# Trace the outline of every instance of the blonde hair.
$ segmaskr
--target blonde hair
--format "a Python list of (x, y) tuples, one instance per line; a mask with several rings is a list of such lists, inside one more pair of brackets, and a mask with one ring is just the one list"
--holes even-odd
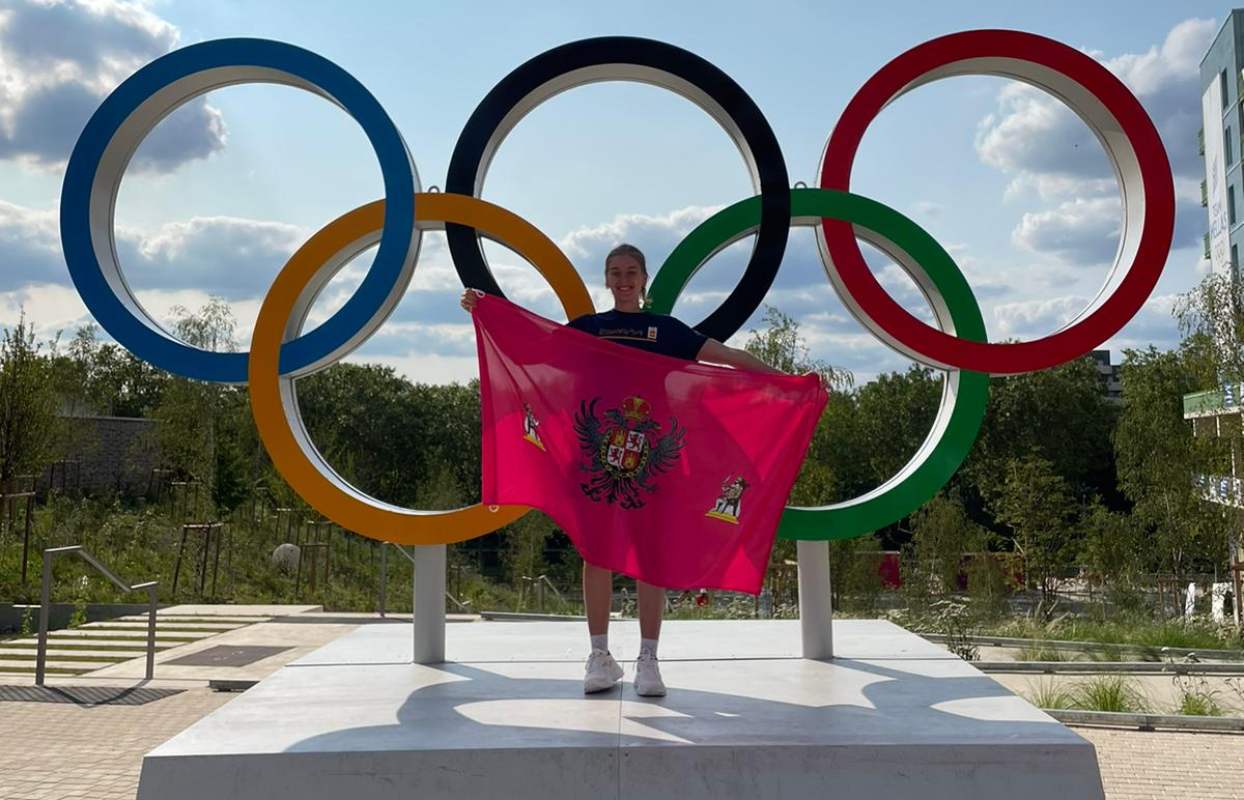
[(644, 255), (638, 247), (628, 243), (621, 243), (614, 247), (607, 255), (605, 259), (605, 268), (607, 273), (609, 261), (616, 256), (629, 256), (633, 258), (638, 262), (645, 279), (645, 286), (641, 288), (641, 307), (647, 305), (647, 297), (646, 284), (648, 275), (646, 267), (646, 260)]

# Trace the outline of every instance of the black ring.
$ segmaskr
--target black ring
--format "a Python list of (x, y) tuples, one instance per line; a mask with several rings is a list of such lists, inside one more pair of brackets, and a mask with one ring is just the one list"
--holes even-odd
[[(444, 191), (476, 196), (482, 163), (489, 157), (519, 119), (539, 103), (528, 105), (528, 98), (575, 71), (614, 66), (646, 68), (692, 86), (713, 102), (737, 129), (736, 144), (755, 168), (759, 181), (763, 208), (755, 246), (740, 282), (721, 305), (694, 328), (722, 342), (739, 330), (762, 302), (780, 266), (790, 229), (790, 189), (787, 170), (775, 135), (759, 108), (733, 79), (701, 57), (667, 43), (635, 37), (602, 37), (576, 41), (548, 50), (517, 67), (487, 94), (465, 125), (452, 154)], [(456, 270), (464, 285), (504, 297), (488, 267), (475, 228), (446, 223), (447, 240)], [(549, 96), (570, 87), (598, 80), (628, 80), (656, 82), (623, 73), (616, 78), (598, 72), (560, 83)], [(696, 103), (697, 99), (672, 86), (666, 86)], [(515, 119), (506, 119), (520, 109)]]

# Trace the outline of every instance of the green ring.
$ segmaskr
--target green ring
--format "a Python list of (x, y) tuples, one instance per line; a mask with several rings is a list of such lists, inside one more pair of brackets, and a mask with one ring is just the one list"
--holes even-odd
[[(934, 428), (908, 464), (878, 488), (851, 500), (822, 507), (786, 507), (777, 533), (782, 539), (833, 540), (864, 536), (904, 518), (933, 497), (946, 484), (968, 455), (983, 421), (989, 392), (989, 375), (951, 369), (946, 378)], [(817, 225), (822, 218), (842, 220), (860, 227), (857, 233), (888, 252), (904, 267), (927, 295), (944, 330), (947, 315), (955, 336), (984, 343), (987, 339), (980, 309), (964, 276), (949, 254), (922, 228), (898, 212), (878, 202), (852, 193), (814, 188), (800, 188), (791, 190), (792, 224)], [(657, 273), (650, 292), (652, 312), (667, 314), (693, 275), (715, 253), (756, 230), (761, 216), (761, 197), (755, 196), (723, 209), (699, 225), (673, 251)]]

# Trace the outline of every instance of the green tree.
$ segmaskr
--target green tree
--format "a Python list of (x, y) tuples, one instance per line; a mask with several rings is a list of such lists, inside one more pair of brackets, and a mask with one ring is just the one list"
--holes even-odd
[(1088, 571), (1090, 578), (1117, 591), (1122, 591), (1133, 585), (1145, 567), (1141, 556), (1145, 551), (1144, 540), (1131, 513), (1112, 511), (1094, 497), (1082, 515), (1080, 525), (1083, 536), (1080, 546), (1079, 561)]
[(1197, 439), (1182, 415), (1182, 396), (1199, 388), (1196, 372), (1185, 351), (1161, 352), (1150, 346), (1147, 350), (1129, 351), (1121, 373), (1126, 401), (1114, 439), (1121, 490), (1133, 502), (1133, 515), (1149, 536), (1145, 551), (1152, 554), (1151, 566), (1181, 578), (1198, 567), (1211, 571), (1224, 555), (1227, 525), (1220, 508), (1206, 501), (1193, 480), (1194, 474), (1208, 472), (1222, 473), (1229, 463), (1220, 439)]
[[(116, 344), (98, 342), (96, 325), (88, 324), (77, 329), (63, 350), (58, 337), (52, 341), (49, 354), (51, 381), (55, 388), (63, 415), (61, 444), (58, 449), (62, 457), (80, 459), (89, 458), (99, 445), (95, 427), (83, 423), (77, 418), (97, 415), (131, 417), (151, 417), (159, 405), (171, 377), (168, 373), (149, 364)], [(140, 447), (154, 447), (154, 439), (141, 442)]]
[(1229, 275), (1212, 274), (1205, 277), (1197, 286), (1180, 296), (1173, 310), (1183, 337), (1181, 348), (1184, 354), (1184, 362), (1201, 388), (1216, 385), (1222, 381), (1244, 379), (1244, 282)]
[(959, 580), (967, 565), (965, 557), (986, 551), (987, 531), (970, 519), (958, 495), (943, 493), (937, 495), (911, 516), (912, 539), (904, 551), (904, 560), (912, 569), (911, 582), (918, 588), (940, 594), (957, 592), (959, 588)]
[(387, 366), (339, 364), (297, 382), (297, 397), (312, 441), (337, 472), (361, 490), (388, 502), (414, 506), (423, 484), (445, 471), (453, 477), (465, 503), (478, 501), (480, 481), (480, 441), (478, 384), (414, 385)]
[(848, 483), (852, 496), (870, 490), (896, 474), (916, 453), (930, 433), (942, 392), (942, 376), (929, 369), (914, 365), (905, 372), (881, 374), (873, 381), (859, 388), (856, 393), (856, 424), (850, 434), (858, 440), (861, 452), (854, 454), (853, 464), (839, 463), (839, 471), (846, 473), (854, 468), (857, 472)]
[(552, 520), (542, 512), (533, 510), (504, 528), (501, 533), (504, 544), (504, 557), (509, 580), (519, 590), (520, 598), (527, 596), (527, 586), (534, 586), (532, 582), (546, 571), (545, 549), (556, 528)]
[(1049, 610), (1060, 572), (1072, 564), (1077, 549), (1072, 530), (1073, 506), (1070, 487), (1048, 459), (1035, 455), (1010, 460), (990, 499), (995, 517), (1007, 527), (1014, 550), (1022, 556), (1026, 578), (1040, 588), (1044, 607)]
[(60, 429), (57, 416), (59, 400), (48, 359), (43, 356), (32, 327), (22, 313), (15, 328), (5, 328), (0, 345), (0, 488), (6, 491), (16, 476), (39, 471), (55, 455)]
[[(230, 497), (224, 499), (216, 494), (221, 485), (218, 460), (222, 421), (231, 408), (238, 414), (237, 388), (177, 377), (168, 382), (152, 415), (158, 422), (157, 435), (160, 454), (165, 464), (185, 478), (196, 481), (203, 487), (201, 496), (219, 504), (226, 499), (236, 501), (238, 480), (231, 477), (225, 481)], [(218, 298), (213, 298), (195, 314), (177, 306), (173, 311), (176, 318), (173, 331), (182, 341), (205, 350), (232, 351), (237, 348), (234, 338), (235, 324), (228, 303)], [(195, 509), (212, 514), (213, 508)]]
[(750, 331), (745, 349), (772, 367), (788, 373), (799, 374), (814, 372), (821, 375), (830, 388), (844, 389), (853, 384), (853, 377), (849, 371), (834, 367), (825, 362), (812, 358), (805, 339), (800, 334), (798, 322), (773, 306), (765, 306), (764, 328)]
[(1006, 475), (1009, 462), (1035, 455), (1049, 462), (1055, 473), (1064, 478), (1073, 497), (1087, 498), (1095, 494), (1110, 499), (1117, 493), (1111, 439), (1119, 411), (1106, 400), (1095, 364), (1088, 356), (1053, 368), (994, 380), (982, 430), (963, 469), (966, 479), (984, 495), (995, 494)]

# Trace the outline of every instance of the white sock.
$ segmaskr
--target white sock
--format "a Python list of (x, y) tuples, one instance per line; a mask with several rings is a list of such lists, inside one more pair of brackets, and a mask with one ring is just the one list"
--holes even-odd
[(608, 652), (608, 633), (597, 635), (590, 635), (591, 648), (594, 650), (600, 650)]
[(640, 656), (646, 653), (655, 658), (657, 654), (658, 640), (656, 639), (641, 639)]

